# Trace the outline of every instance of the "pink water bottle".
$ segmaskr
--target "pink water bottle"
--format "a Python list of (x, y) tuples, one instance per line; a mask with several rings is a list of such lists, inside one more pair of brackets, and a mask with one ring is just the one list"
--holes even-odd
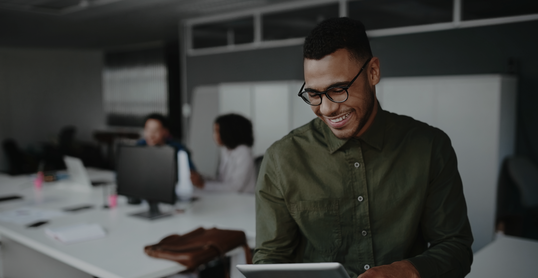
[(43, 181), (44, 181), (44, 173), (41, 171), (40, 170), (37, 174), (36, 179), (35, 177), (34, 184), (36, 189), (41, 189)]
[(116, 194), (112, 194), (108, 196), (108, 204), (110, 208), (113, 208), (117, 206), (117, 196)]

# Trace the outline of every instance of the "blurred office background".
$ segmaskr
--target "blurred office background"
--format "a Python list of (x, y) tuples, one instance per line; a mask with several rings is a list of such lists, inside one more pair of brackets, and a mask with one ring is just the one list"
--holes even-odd
[[(475, 75), (498, 75), (515, 77), (513, 121), (508, 123), (513, 151), (507, 152), (512, 156), (523, 157), (533, 165), (538, 163), (538, 38), (538, 5), (535, 1), (513, 0), (446, 0), (438, 1), (416, 0), (347, 0), (292, 0), (23, 0), (0, 0), (0, 141), (7, 144), (0, 151), (0, 172), (34, 172), (37, 163), (45, 157), (53, 161), (60, 155), (68, 153), (81, 157), (87, 165), (113, 169), (114, 144), (121, 140), (136, 140), (140, 134), (143, 117), (151, 111), (170, 115), (173, 135), (188, 145), (195, 144), (194, 139), (211, 142), (211, 138), (191, 138), (193, 115), (218, 113), (218, 105), (197, 107), (193, 104), (196, 89), (211, 88), (218, 90), (227, 84), (259, 84), (265, 82), (284, 82), (291, 92), (295, 85), (298, 92), (303, 78), (302, 40), (320, 20), (332, 17), (345, 16), (362, 20), (370, 35), (373, 54), (381, 59), (382, 78)], [(538, 238), (534, 231), (524, 232), (522, 221), (536, 221), (521, 203), (513, 212), (516, 225), (513, 234)], [(494, 161), (495, 169), (486, 173), (491, 180), (499, 181), (504, 156)], [(493, 202), (496, 197), (496, 181), (485, 193)], [(14, 149), (15, 157), (26, 157), (21, 161), (13, 161), (9, 151)], [(493, 234), (495, 224), (492, 218), (487, 225)], [(495, 208), (488, 207), (487, 217), (495, 214)], [(480, 117), (483, 110), (477, 109), (471, 117)], [(461, 113), (456, 104), (452, 113)], [(25, 165), (13, 170), (14, 163)], [(487, 237), (477, 248), (489, 242)]]

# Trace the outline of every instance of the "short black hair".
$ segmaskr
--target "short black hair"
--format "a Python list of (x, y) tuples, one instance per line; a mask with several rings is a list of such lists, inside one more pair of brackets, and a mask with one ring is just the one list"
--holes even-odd
[(159, 121), (164, 128), (169, 129), (169, 122), (167, 117), (159, 113), (152, 113), (148, 115), (147, 115), (144, 120), (144, 125), (145, 125), (147, 121), (151, 119)]
[(228, 114), (222, 115), (216, 118), (215, 123), (219, 125), (219, 131), (221, 140), (224, 145), (229, 149), (234, 149), (240, 145), (246, 145), (250, 147), (253, 145), (254, 140), (253, 133), (253, 129), (251, 121), (244, 117), (240, 115), (231, 113), (233, 114)]
[(360, 21), (344, 17), (339, 18), (331, 18), (323, 21), (316, 26), (306, 38), (303, 47), (303, 58), (318, 60), (340, 49), (346, 49), (350, 52), (351, 56), (358, 61), (365, 60), (373, 56), (370, 46), (368, 38), (366, 34), (364, 25)]

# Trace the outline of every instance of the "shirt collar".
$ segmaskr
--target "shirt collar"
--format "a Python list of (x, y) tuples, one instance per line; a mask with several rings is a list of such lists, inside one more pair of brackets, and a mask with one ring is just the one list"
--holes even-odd
[(323, 134), (324, 138), (329, 150), (329, 153), (332, 154), (337, 150), (341, 148), (349, 139), (340, 139), (336, 137), (332, 131), (327, 125), (327, 124), (320, 119), (318, 117), (318, 125), (320, 125), (321, 129), (321, 133)]
[(371, 126), (359, 137), (359, 139), (369, 145), (378, 150), (381, 150), (383, 145), (385, 132), (387, 124), (387, 112), (382, 109), (380, 105), (378, 105), (378, 110), (374, 119)]
[[(383, 145), (386, 122), (386, 111), (382, 110), (381, 106), (379, 104), (378, 110), (374, 119), (371, 126), (358, 139), (363, 142), (369, 145), (378, 150), (381, 150)], [(318, 123), (321, 127), (321, 131), (324, 136), (326, 142), (330, 153), (332, 154), (342, 147), (349, 141), (352, 141), (356, 139), (340, 139), (336, 137), (328, 126), (323, 121), (319, 120)]]

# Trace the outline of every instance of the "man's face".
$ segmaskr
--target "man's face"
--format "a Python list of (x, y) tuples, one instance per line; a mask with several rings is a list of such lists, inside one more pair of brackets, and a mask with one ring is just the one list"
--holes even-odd
[(165, 141), (169, 134), (168, 130), (162, 126), (161, 122), (157, 120), (153, 119), (150, 119), (146, 121), (144, 128), (144, 139), (145, 139), (148, 146), (164, 145)]
[[(375, 86), (379, 79), (369, 80), (370, 66), (373, 62), (378, 67), (378, 60), (374, 57), (348, 90), (349, 96), (345, 102), (341, 103), (335, 103), (323, 96), (321, 105), (317, 106), (311, 106), (314, 113), (329, 126), (335, 136), (341, 139), (347, 139), (362, 134), (362, 130), (370, 117), (376, 104), (375, 97)], [(347, 86), (359, 71), (363, 64), (352, 58), (346, 49), (340, 49), (326, 56), (319, 60), (309, 59), (304, 59), (304, 65), (305, 87), (319, 91), (324, 91), (331, 86), (338, 85), (343, 85)]]

